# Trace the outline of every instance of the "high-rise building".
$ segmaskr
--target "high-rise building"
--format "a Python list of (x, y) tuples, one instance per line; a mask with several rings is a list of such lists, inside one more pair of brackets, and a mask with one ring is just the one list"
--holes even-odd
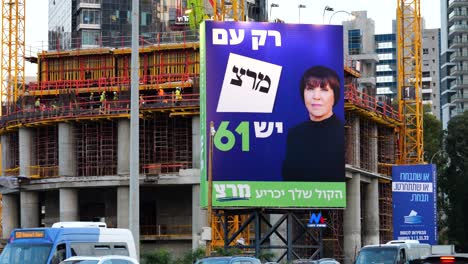
[[(74, 48), (90, 48), (102, 46), (109, 47), (115, 47), (130, 46), (131, 35), (132, 1), (122, 0), (49, 0), (49, 50), (60, 50)], [(184, 13), (187, 8), (187, 1), (169, 0), (150, 0), (148, 1), (140, 1), (139, 11), (140, 17), (140, 21), (139, 34), (142, 40), (156, 38), (156, 32), (163, 32), (189, 30), (188, 16)]]
[(422, 95), (423, 105), (430, 106), (430, 111), (427, 107), (424, 111), (430, 112), (440, 120), (441, 119), (440, 110), (440, 95), (439, 68), (440, 33), (440, 29), (423, 29), (422, 48)]
[(379, 58), (376, 68), (376, 79), (377, 95), (380, 97), (386, 97), (392, 99), (397, 98), (397, 52), (396, 33), (390, 34), (376, 34), (375, 37), (376, 48), (376, 52)]
[[(441, 98), (442, 120), (443, 128), (446, 129), (448, 121), (453, 117), (468, 109), (465, 105), (468, 101), (468, 14), (468, 1), (454, 0), (441, 0), (441, 49), (440, 53), (441, 65)], [(466, 76), (467, 80), (464, 80)]]
[(346, 59), (356, 62), (359, 66), (358, 68), (362, 76), (358, 80), (360, 90), (371, 96), (376, 96), (376, 65), (379, 61), (378, 55), (376, 54), (375, 47), (375, 25), (373, 20), (367, 17), (367, 11), (355, 11), (351, 13), (356, 17), (352, 20), (343, 22), (344, 42), (344, 52)]
[[(430, 109), (425, 109), (440, 119), (440, 105), (439, 72), (439, 63), (440, 29), (423, 29), (422, 48), (422, 99), (424, 105), (430, 105)], [(377, 94), (380, 98), (384, 97), (394, 100), (398, 99), (397, 95), (398, 89), (397, 83), (398, 79), (397, 52), (396, 32), (389, 34), (375, 34), (376, 52), (379, 58), (376, 68), (376, 78)]]

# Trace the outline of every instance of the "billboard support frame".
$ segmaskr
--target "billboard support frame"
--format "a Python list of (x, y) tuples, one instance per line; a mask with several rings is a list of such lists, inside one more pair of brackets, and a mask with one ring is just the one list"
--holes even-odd
[[(323, 257), (323, 231), (321, 228), (317, 230), (317, 234), (313, 233), (312, 229), (307, 227), (307, 223), (304, 223), (301, 219), (300, 215), (309, 214), (311, 210), (297, 210), (291, 209), (287, 210), (283, 209), (278, 210), (272, 209), (253, 208), (244, 210), (234, 209), (226, 209), (220, 210), (214, 209), (215, 213), (222, 223), (223, 231), (224, 249), (239, 248), (243, 250), (253, 250), (256, 257), (259, 257), (262, 250), (284, 250), (284, 252), (274, 260), (269, 260), (279, 262), (285, 258), (289, 262), (297, 258), (307, 258), (314, 259)], [(238, 235), (239, 235), (253, 223), (254, 224), (255, 236), (251, 245), (232, 245)], [(247, 220), (241, 225), (237, 231), (232, 234), (229, 233), (228, 217), (235, 215), (247, 215)], [(281, 245), (272, 245), (268, 243), (270, 238), (274, 234), (285, 244)], [(283, 214), (276, 222), (272, 223), (270, 219), (270, 214)], [(302, 238), (307, 235), (313, 238), (304, 243), (297, 242)], [(280, 230), (280, 227), (286, 222), (286, 235), (281, 233), (284, 229)], [(313, 251), (313, 253), (305, 255), (300, 252), (301, 251)], [(267, 226), (268, 230), (262, 230), (262, 226)]]

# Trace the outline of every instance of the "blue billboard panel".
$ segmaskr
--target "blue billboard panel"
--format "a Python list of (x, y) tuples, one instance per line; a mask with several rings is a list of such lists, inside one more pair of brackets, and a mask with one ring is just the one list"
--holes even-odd
[(266, 23), (204, 21), (201, 27), (200, 46), (200, 118), (202, 150), (201, 184), (202, 188), (202, 207), (207, 205), (207, 181), (210, 174), (212, 179), (212, 205), (220, 207), (345, 207), (344, 116), (344, 99), (343, 34), (342, 26)]
[(427, 165), (417, 165), (395, 166), (392, 169), (392, 176), (393, 180), (392, 184), (393, 204), (393, 229), (394, 239), (401, 240), (418, 240), (423, 243), (437, 244), (437, 196), (436, 173), (435, 166), (431, 164)]

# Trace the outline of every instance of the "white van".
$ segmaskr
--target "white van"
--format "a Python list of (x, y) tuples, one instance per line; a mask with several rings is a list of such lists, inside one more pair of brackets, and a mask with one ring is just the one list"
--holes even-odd
[(103, 223), (79, 222), (63, 222), (54, 224), (52, 228), (26, 228), (13, 230), (8, 240), (5, 248), (0, 256), (0, 264), (22, 264), (26, 263), (45, 264), (57, 264), (67, 258), (74, 256), (89, 256), (122, 255), (137, 259), (135, 243), (132, 233), (128, 229), (112, 228), (103, 227)]
[(416, 259), (420, 259), (431, 255), (431, 245), (422, 243), (416, 240), (392, 240), (385, 244), (364, 246), (360, 251), (356, 259), (355, 264), (370, 264), (374, 263), (385, 264), (403, 264), (407, 263), (412, 260)]

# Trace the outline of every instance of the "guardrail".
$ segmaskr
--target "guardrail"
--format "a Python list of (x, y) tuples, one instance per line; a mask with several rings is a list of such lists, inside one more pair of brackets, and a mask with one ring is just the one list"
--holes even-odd
[[(72, 102), (66, 106), (48, 105), (41, 104), (39, 107), (31, 107), (22, 110), (11, 112), (0, 117), (0, 128), (5, 128), (11, 126), (28, 124), (47, 121), (54, 121), (66, 119), (72, 120), (77, 119), (121, 115), (130, 113), (130, 100), (116, 100), (90, 101), (84, 102)], [(172, 94), (167, 95), (143, 96), (139, 99), (140, 105), (140, 111), (147, 111), (170, 108), (174, 109), (192, 107), (199, 107), (199, 94), (183, 94), (181, 99)]]

